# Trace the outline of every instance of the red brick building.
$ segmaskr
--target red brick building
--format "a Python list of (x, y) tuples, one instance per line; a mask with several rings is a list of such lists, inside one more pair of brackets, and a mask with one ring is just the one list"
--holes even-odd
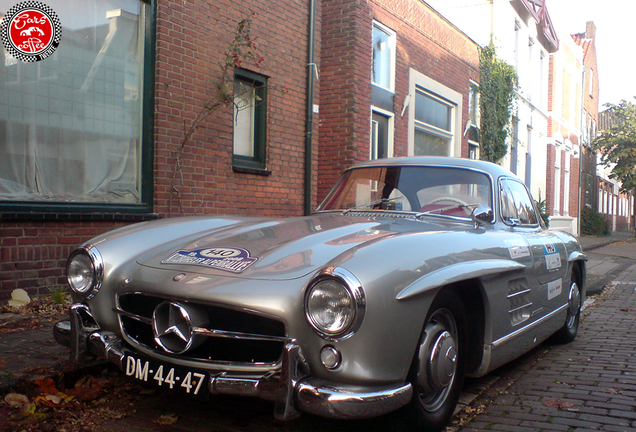
[[(56, 53), (42, 62), (26, 63), (11, 57), (5, 49), (0, 69), (0, 217), (0, 298), (7, 298), (13, 289), (23, 288), (32, 293), (47, 292), (65, 284), (64, 268), (67, 255), (80, 243), (123, 224), (168, 216), (235, 213), (246, 215), (290, 216), (303, 214), (305, 207), (315, 207), (317, 138), (317, 122), (312, 124), (313, 106), (319, 104), (319, 84), (312, 81), (320, 58), (310, 61), (309, 51), (320, 52), (320, 1), (254, 2), (143, 0), (101, 2), (97, 0), (51, 0), (46, 3), (56, 12), (62, 25), (62, 38)], [(201, 121), (195, 120), (204, 108), (217, 99), (215, 82), (231, 97), (228, 102)], [(237, 37), (245, 44), (230, 56), (230, 74), (223, 80), (226, 52)], [(243, 19), (251, 21), (251, 28), (236, 29)]]
[[(16, 287), (43, 294), (65, 285), (64, 268), (67, 255), (79, 244), (99, 234), (125, 224), (169, 216), (219, 214), (294, 216), (312, 211), (342, 170), (356, 161), (379, 157), (433, 154), (467, 157), (478, 155), (476, 95), (479, 74), (478, 45), (419, 0), (246, 2), (151, 0), (49, 0), (62, 24), (62, 40), (54, 55), (39, 63), (24, 63), (6, 54), (0, 66), (0, 99), (9, 103), (0, 105), (0, 298), (7, 298)], [(206, 114), (204, 107), (213, 108), (219, 88), (230, 101)], [(236, 40), (244, 44), (226, 58), (226, 53)], [(251, 26), (236, 28), (246, 18)]]
[(549, 95), (548, 101), (550, 115), (548, 129), (547, 164), (546, 171), (546, 210), (550, 216), (550, 226), (576, 234), (580, 234), (580, 219), (581, 209), (585, 206), (594, 207), (596, 202), (596, 154), (591, 145), (597, 131), (599, 83), (597, 69), (595, 38), (595, 25), (588, 21), (585, 33), (565, 36), (561, 38), (561, 49), (550, 56)]
[(424, 2), (413, 0), (324, 0), (323, 5), (322, 30), (320, 134), (318, 198), (324, 197), (343, 169), (357, 161), (380, 157), (419, 155), (442, 155), (460, 157), (476, 156), (479, 147), (474, 132), (478, 124), (476, 113), (477, 98), (472, 96), (479, 83), (479, 57), (477, 44), (442, 17)]

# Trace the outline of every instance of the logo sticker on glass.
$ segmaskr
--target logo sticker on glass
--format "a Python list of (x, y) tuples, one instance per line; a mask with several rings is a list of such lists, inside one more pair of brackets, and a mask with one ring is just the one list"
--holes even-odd
[(61, 40), (62, 29), (61, 24), (55, 12), (49, 6), (37, 1), (26, 1), (13, 6), (4, 17), (0, 26), (0, 34), (7, 52), (12, 56), (24, 62), (34, 62), (44, 60), (55, 52)]
[(162, 264), (180, 264), (201, 266), (211, 268), (228, 271), (235, 273), (240, 273), (244, 271), (259, 259), (255, 257), (251, 257), (249, 251), (241, 248), (221, 247), (216, 248), (202, 248), (190, 250), (180, 250), (175, 252), (167, 258), (161, 261)]

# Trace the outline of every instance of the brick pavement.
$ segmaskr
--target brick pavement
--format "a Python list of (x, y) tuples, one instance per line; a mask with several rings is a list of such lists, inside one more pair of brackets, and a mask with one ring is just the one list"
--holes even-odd
[(618, 276), (608, 287), (601, 298), (585, 310), (577, 339), (570, 344), (553, 346), (543, 345), (524, 358), (493, 387), (492, 391), (475, 401), (474, 406), (489, 403), (488, 396), (493, 401), (467, 425), (459, 429), (463, 432), (472, 432), (488, 430), (514, 432), (532, 432), (565, 431), (572, 432), (605, 431), (636, 432), (636, 263)]

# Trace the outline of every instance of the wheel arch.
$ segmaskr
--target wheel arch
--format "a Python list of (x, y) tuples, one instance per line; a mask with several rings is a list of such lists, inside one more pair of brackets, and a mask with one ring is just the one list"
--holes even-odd
[(482, 283), (477, 279), (470, 279), (454, 283), (442, 288), (455, 291), (458, 296), (461, 300), (465, 311), (468, 325), (463, 329), (465, 333), (466, 349), (466, 372), (469, 374), (477, 370), (481, 365), (483, 354), (483, 349), (486, 321), (486, 310), (484, 289)]

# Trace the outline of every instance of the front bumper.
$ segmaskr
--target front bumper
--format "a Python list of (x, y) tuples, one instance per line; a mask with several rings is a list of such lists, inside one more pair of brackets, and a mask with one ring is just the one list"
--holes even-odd
[[(275, 417), (282, 420), (288, 420), (297, 417), (300, 411), (320, 416), (341, 419), (357, 419), (381, 416), (402, 407), (411, 400), (413, 390), (410, 383), (390, 387), (372, 388), (338, 384), (338, 386), (312, 378), (308, 373), (308, 368), (299, 345), (290, 340), (285, 346), (280, 370), (260, 376), (249, 376), (220, 371), (208, 371), (208, 388), (211, 394), (226, 394), (257, 397), (275, 402)], [(114, 363), (123, 371), (125, 370), (124, 360), (127, 354), (136, 354), (133, 350), (114, 333), (100, 329), (87, 306), (83, 304), (73, 304), (70, 309), (70, 321), (63, 321), (56, 324), (53, 333), (57, 342), (70, 348), (70, 359), (74, 362), (78, 362), (88, 357), (96, 356)]]

